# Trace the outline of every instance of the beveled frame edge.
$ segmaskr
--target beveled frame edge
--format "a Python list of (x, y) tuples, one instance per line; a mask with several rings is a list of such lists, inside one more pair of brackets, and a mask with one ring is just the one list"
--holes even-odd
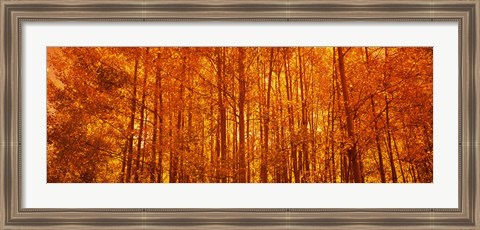
[[(480, 228), (479, 217), (479, 193), (477, 173), (480, 166), (478, 152), (478, 110), (479, 62), (479, 0), (461, 1), (441, 1), (434, 4), (430, 0), (414, 1), (350, 1), (340, 3), (333, 1), (298, 1), (294, 3), (269, 0), (257, 1), (207, 1), (199, 3), (192, 0), (176, 1), (152, 1), (140, 3), (107, 0), (101, 1), (81, 0), (62, 3), (48, 0), (28, 1), (4, 0), (0, 5), (0, 43), (0, 100), (3, 108), (0, 112), (0, 174), (0, 229), (50, 228), (110, 228), (114, 227), (133, 228), (213, 228), (303, 228), (347, 228), (356, 229), (360, 227), (379, 228), (418, 228), (475, 229)], [(21, 23), (31, 21), (143, 21), (313, 21), (458, 21), (459, 25), (459, 126), (460, 130), (459, 143), (460, 160), (459, 183), (459, 209), (234, 209), (21, 209), (21, 76)]]

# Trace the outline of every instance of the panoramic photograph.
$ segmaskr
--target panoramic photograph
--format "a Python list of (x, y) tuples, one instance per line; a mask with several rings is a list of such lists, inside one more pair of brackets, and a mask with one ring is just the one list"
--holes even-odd
[(47, 183), (433, 183), (433, 47), (47, 47)]

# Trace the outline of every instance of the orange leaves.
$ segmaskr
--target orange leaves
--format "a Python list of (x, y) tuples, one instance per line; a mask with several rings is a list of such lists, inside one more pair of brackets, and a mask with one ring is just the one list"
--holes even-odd
[(433, 178), (433, 103), (433, 49), (429, 47), (344, 47), (341, 52), (335, 47), (148, 47), (108, 47), (52, 47), (47, 49), (48, 107), (48, 182), (135, 182), (238, 183), (275, 182), (279, 183), (378, 182), (401, 182), (431, 182)]

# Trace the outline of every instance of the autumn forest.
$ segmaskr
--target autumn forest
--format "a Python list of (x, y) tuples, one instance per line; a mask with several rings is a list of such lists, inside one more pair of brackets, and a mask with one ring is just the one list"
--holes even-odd
[(429, 183), (433, 182), (433, 47), (47, 47), (47, 183)]

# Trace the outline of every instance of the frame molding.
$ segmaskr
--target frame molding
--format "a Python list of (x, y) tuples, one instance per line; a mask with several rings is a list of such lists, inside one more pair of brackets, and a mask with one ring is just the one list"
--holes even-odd
[[(199, 229), (225, 228), (230, 229), (261, 228), (272, 229), (356, 229), (360, 228), (377, 229), (399, 229), (407, 227), (415, 229), (480, 229), (480, 204), (479, 173), (480, 161), (478, 136), (480, 137), (479, 119), (480, 53), (480, 0), (434, 0), (404, 1), (352, 0), (343, 1), (303, 0), (293, 2), (269, 0), (213, 0), (200, 2), (192, 0), (157, 0), (138, 2), (127, 0), (78, 0), (65, 2), (50, 0), (0, 0), (0, 102), (0, 215), (0, 229), (63, 229), (67, 228), (82, 229), (101, 229), (117, 227), (126, 229), (151, 228), (169, 229), (174, 228)], [(29, 21), (285, 21), (391, 21), (406, 22), (429, 21), (454, 21), (459, 23), (459, 158), (459, 209), (245, 209), (22, 209), (21, 160), (21, 54), (22, 24)]]

